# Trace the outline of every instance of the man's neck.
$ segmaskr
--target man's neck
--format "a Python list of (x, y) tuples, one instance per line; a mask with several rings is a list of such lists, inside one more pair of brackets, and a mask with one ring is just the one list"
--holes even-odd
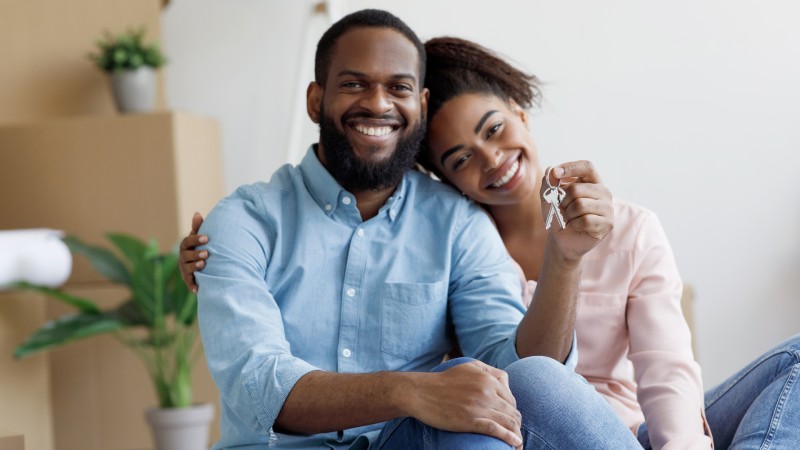
[[(376, 216), (381, 208), (386, 202), (389, 197), (393, 194), (398, 185), (393, 186), (378, 190), (371, 190), (352, 192), (356, 199), (356, 205), (364, 222)], [(319, 160), (324, 167), (328, 167), (320, 144), (315, 144), (314, 150)]]
[(397, 185), (386, 189), (376, 191), (372, 190), (357, 192), (352, 192), (356, 198), (356, 204), (363, 221), (366, 221), (376, 216), (381, 208), (386, 202), (389, 197), (393, 194), (397, 187)]

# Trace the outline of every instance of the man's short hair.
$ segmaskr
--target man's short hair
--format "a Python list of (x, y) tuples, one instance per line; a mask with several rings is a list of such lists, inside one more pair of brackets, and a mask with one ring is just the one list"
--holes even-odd
[(333, 49), (341, 36), (347, 32), (357, 28), (389, 28), (397, 31), (402, 34), (414, 44), (418, 52), (419, 83), (421, 88), (424, 84), (426, 61), (424, 45), (413, 31), (399, 18), (386, 11), (374, 9), (365, 9), (347, 15), (335, 23), (326, 31), (318, 42), (315, 58), (315, 81), (320, 85), (325, 86), (331, 62)]

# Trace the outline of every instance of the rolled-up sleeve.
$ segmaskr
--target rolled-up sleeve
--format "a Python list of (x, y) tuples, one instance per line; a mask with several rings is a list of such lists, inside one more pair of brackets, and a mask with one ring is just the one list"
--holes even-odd
[(199, 324), (209, 370), (221, 393), (222, 401), (229, 405), (241, 421), (258, 433), (267, 434), (274, 423), (291, 389), (302, 376), (317, 368), (291, 354), (290, 346), (286, 339), (280, 310), (270, 291), (265, 275), (275, 231), (261, 212), (260, 199), (241, 187), (236, 193), (220, 202), (208, 216), (200, 231), (209, 236), (209, 244), (203, 247), (209, 251), (209, 257), (205, 268), (196, 274), (198, 284)]
[(503, 368), (519, 359), (516, 349), (516, 332), (524, 313), (519, 276), (512, 260), (508, 254), (497, 231), (486, 214), (475, 205), (466, 203), (461, 211), (460, 221), (453, 235), (453, 259), (449, 293), (450, 299), (450, 311), (461, 348), (465, 356), (473, 357), (498, 368)]

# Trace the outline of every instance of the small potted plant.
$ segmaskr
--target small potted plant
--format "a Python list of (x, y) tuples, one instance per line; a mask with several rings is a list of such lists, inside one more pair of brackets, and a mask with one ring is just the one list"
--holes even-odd
[(21, 358), (93, 336), (110, 333), (139, 356), (146, 366), (154, 386), (160, 407), (145, 412), (159, 450), (207, 450), (209, 424), (213, 418), (213, 406), (209, 404), (193, 405), (192, 400), (191, 369), (198, 352), (196, 319), (197, 315), (197, 296), (190, 292), (181, 279), (176, 252), (159, 253), (156, 242), (146, 243), (132, 236), (123, 234), (109, 234), (108, 238), (121, 257), (106, 248), (88, 245), (73, 237), (63, 239), (73, 253), (85, 255), (94, 269), (113, 282), (127, 286), (131, 299), (114, 308), (102, 311), (92, 299), (75, 297), (62, 290), (22, 283), (20, 287), (35, 290), (71, 306), (76, 310), (43, 325), (14, 350), (15, 357)]
[(101, 39), (96, 42), (98, 53), (89, 53), (89, 58), (95, 63), (97, 67), (109, 74), (114, 98), (119, 110), (123, 112), (148, 112), (154, 108), (156, 92), (156, 78), (155, 71), (167, 61), (156, 43), (144, 44), (145, 27), (137, 30), (131, 30), (115, 36), (106, 31)]

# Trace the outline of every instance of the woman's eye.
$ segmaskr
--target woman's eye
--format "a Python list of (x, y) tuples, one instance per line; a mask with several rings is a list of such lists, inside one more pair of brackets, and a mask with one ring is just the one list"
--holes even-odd
[(469, 159), (469, 155), (468, 154), (464, 154), (457, 158), (457, 160), (453, 163), (452, 170), (457, 170)]
[(491, 127), (487, 132), (487, 139), (499, 131), (503, 124), (504, 123), (500, 122)]

